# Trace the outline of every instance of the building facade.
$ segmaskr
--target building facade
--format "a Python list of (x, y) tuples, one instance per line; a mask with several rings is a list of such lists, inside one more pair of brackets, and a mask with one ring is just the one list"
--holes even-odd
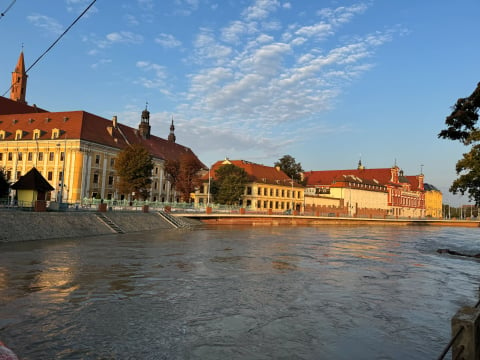
[(312, 200), (319, 195), (339, 199), (342, 207), (346, 208), (347, 216), (365, 216), (422, 217), (426, 216), (425, 201), (425, 194), (423, 180), (425, 175), (405, 176), (399, 167), (372, 169), (365, 169), (359, 161), (358, 169), (343, 170), (313, 171), (304, 173), (307, 187), (305, 201), (307, 209), (315, 204)]
[(304, 188), (289, 177), (278, 167), (271, 167), (242, 160), (231, 160), (227, 159), (223, 161), (217, 161), (203, 178), (203, 184), (195, 194), (195, 203), (198, 205), (214, 204), (215, 200), (210, 193), (209, 188), (209, 179), (215, 179), (215, 171), (224, 165), (231, 164), (236, 166), (245, 170), (251, 180), (245, 187), (244, 193), (240, 202), (241, 206), (254, 211), (261, 211), (284, 212), (290, 210), (303, 211), (304, 203)]
[(48, 180), (55, 190), (50, 200), (61, 200), (74, 203), (86, 198), (98, 197), (104, 199), (136, 199), (138, 194), (119, 194), (115, 186), (117, 179), (115, 168), (115, 159), (120, 151), (133, 144), (142, 144), (153, 157), (154, 166), (149, 201), (177, 201), (176, 192), (172, 187), (165, 169), (165, 161), (170, 160), (179, 160), (182, 155), (189, 153), (196, 157), (190, 148), (177, 144), (175, 140), (173, 120), (167, 140), (151, 134), (150, 114), (147, 109), (142, 111), (138, 128), (134, 128), (121, 124), (115, 115), (109, 120), (84, 111), (50, 112), (27, 104), (25, 100), (26, 86), (26, 76), (24, 68), (22, 52), (12, 78), (11, 98), (0, 97), (0, 166), (6, 173), (9, 181), (13, 183), (34, 167)]
[(430, 184), (424, 184), (425, 192), (425, 198), (426, 216), (434, 218), (440, 218), (444, 217), (443, 210), (442, 212), (443, 206), (443, 196), (440, 190), (439, 190), (434, 186)]

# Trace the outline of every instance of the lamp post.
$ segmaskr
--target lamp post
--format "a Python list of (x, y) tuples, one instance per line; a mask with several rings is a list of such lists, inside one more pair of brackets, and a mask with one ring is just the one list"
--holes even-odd
[(209, 205), (210, 199), (210, 195), (211, 179), (211, 167), (209, 167), (209, 173), (208, 171), (209, 177), (208, 181), (207, 198), (207, 208)]

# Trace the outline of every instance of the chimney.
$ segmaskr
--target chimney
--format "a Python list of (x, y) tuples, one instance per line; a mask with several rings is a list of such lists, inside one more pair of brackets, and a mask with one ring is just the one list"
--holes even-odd
[(112, 125), (115, 130), (117, 127), (117, 117), (116, 115), (112, 117)]

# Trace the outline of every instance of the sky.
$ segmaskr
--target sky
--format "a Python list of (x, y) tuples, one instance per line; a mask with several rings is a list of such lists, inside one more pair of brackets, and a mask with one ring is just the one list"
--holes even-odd
[(146, 0), (113, 1), (98, 0), (33, 67), (35, 62), (93, 1), (89, 0), (0, 0), (0, 47), (0, 92), (7, 97), (13, 71), (22, 48), (28, 70), (27, 102), (53, 112), (83, 110), (109, 119), (116, 114), (119, 122), (134, 127), (138, 127), (142, 110), (148, 107), (152, 134), (166, 138), (173, 117), (177, 143), (190, 147), (207, 166), (225, 158), (246, 160), (270, 166), (284, 155), (291, 155), (307, 170), (355, 169), (360, 159), (365, 168), (386, 168), (396, 164), (408, 175), (425, 174), (425, 181), (442, 190), (445, 204), (458, 205), (468, 200), (447, 190), (456, 177), (455, 164), (469, 149), (459, 143), (438, 138), (438, 133), (445, 128), (445, 119), (458, 98), (470, 96), (480, 79), (480, 48), (478, 44), (479, 0), (377, 0), (355, 1), (331, 0)]

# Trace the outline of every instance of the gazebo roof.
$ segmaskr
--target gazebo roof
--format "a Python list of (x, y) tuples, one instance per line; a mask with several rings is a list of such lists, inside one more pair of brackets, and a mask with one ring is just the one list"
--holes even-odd
[(20, 179), (11, 186), (12, 189), (19, 190), (36, 190), (42, 192), (53, 191), (54, 189), (44, 177), (40, 173), (34, 166), (30, 171), (28, 171), (25, 175), (20, 177)]

